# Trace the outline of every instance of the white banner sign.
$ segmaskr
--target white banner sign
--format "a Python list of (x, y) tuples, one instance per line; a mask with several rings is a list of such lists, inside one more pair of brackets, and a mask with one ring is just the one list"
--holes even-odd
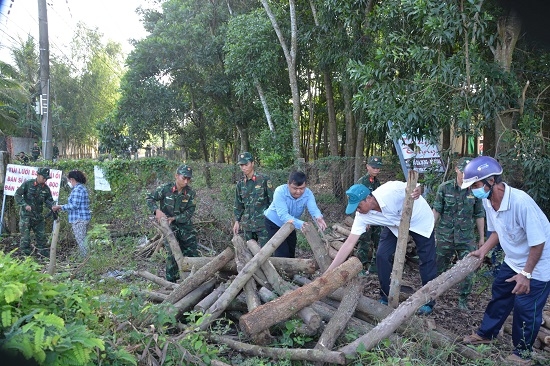
[(111, 191), (111, 188), (109, 183), (105, 177), (104, 172), (102, 168), (98, 166), (94, 166), (95, 187), (95, 190), (104, 191)]
[[(14, 196), (17, 189), (27, 180), (36, 178), (38, 167), (25, 166), (12, 164), (8, 164), (6, 171), (6, 179), (4, 185), (4, 195), (10, 196)], [(51, 179), (48, 179), (47, 183), (52, 193), (53, 200), (57, 202), (59, 198), (59, 194), (62, 171), (60, 170), (50, 169), (50, 173)]]
[(399, 146), (398, 153), (403, 159), (408, 168), (410, 165), (410, 160), (413, 159), (413, 169), (421, 173), (425, 172), (430, 167), (434, 165), (438, 166), (438, 170), (444, 171), (443, 162), (440, 156), (439, 151), (437, 146), (428, 143), (422, 140), (413, 140), (404, 136), (402, 136), (395, 145)]

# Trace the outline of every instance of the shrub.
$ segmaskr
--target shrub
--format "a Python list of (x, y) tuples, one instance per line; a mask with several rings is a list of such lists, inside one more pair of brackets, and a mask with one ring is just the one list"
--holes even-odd
[(0, 289), (0, 303), (1, 323), (0, 348), (4, 351), (12, 353), (20, 353), (27, 359), (35, 359), (39, 364), (50, 365), (79, 365), (98, 364), (97, 357), (116, 357), (123, 360), (118, 364), (136, 364), (134, 357), (123, 350), (110, 349), (111, 355), (100, 354), (105, 351), (105, 341), (93, 332), (90, 327), (102, 328), (99, 323), (99, 315), (94, 306), (94, 292), (80, 282), (74, 281), (66, 281), (57, 284), (53, 282), (50, 276), (39, 272), (39, 265), (28, 258), (24, 260), (15, 259), (9, 254), (0, 253), (0, 280), (3, 285)]

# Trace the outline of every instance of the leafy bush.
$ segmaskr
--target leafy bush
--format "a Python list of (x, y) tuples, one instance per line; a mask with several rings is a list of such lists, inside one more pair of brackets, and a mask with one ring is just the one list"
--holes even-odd
[(39, 272), (40, 266), (28, 258), (23, 261), (0, 252), (0, 280), (3, 285), (0, 289), (0, 302), (1, 324), (0, 348), (7, 352), (23, 354), (25, 358), (36, 360), (39, 364), (50, 365), (85, 365), (98, 364), (98, 357), (106, 358), (115, 357), (122, 360), (119, 364), (137, 364), (132, 355), (121, 349), (111, 349), (108, 355), (100, 353), (106, 351), (104, 340), (90, 329), (95, 327), (99, 330), (106, 326), (100, 323), (100, 319), (107, 319), (99, 316), (94, 298), (97, 294), (81, 283), (74, 281), (65, 281), (56, 285), (48, 275)]

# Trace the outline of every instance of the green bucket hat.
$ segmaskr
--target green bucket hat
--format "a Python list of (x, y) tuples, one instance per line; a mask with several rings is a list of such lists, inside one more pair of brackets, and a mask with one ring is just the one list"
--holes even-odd
[(185, 177), (192, 178), (192, 168), (185, 164), (180, 166), (179, 166), (176, 172), (176, 173)]

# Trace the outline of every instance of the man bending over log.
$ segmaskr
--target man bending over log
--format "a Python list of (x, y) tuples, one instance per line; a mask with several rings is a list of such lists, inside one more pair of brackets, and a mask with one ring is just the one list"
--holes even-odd
[[(387, 305), (390, 286), (390, 278), (392, 270), (392, 257), (396, 249), (398, 233), (406, 190), (406, 183), (397, 181), (389, 181), (372, 192), (362, 184), (356, 184), (350, 187), (346, 193), (348, 197), (348, 204), (346, 210), (346, 214), (356, 213), (351, 232), (334, 259), (328, 270), (333, 269), (345, 261), (352, 251), (359, 238), (369, 225), (379, 225), (383, 227), (376, 256), (376, 261), (380, 286), (380, 303)], [(437, 276), (436, 255), (434, 233), (434, 218), (431, 208), (424, 198), (420, 196), (421, 189), (418, 187), (413, 191), (412, 196), (415, 200), (412, 213), (409, 232), (415, 242), (420, 261), (420, 274), (423, 286)], [(430, 315), (434, 305), (433, 301), (421, 306), (418, 311), (419, 315)]]
[[(280, 186), (276, 188), (269, 208), (264, 211), (265, 220), (265, 224), (268, 234), (268, 239), (271, 239), (284, 224), (291, 221), (297, 229), (301, 229), (309, 224), (300, 219), (306, 207), (311, 215), (316, 221), (321, 231), (325, 230), (327, 226), (319, 209), (312, 191), (307, 186), (307, 178), (304, 172), (294, 171), (290, 173), (288, 183)], [(295, 254), (297, 239), (295, 230), (282, 243), (276, 250), (272, 256), (279, 257), (295, 258)]]

